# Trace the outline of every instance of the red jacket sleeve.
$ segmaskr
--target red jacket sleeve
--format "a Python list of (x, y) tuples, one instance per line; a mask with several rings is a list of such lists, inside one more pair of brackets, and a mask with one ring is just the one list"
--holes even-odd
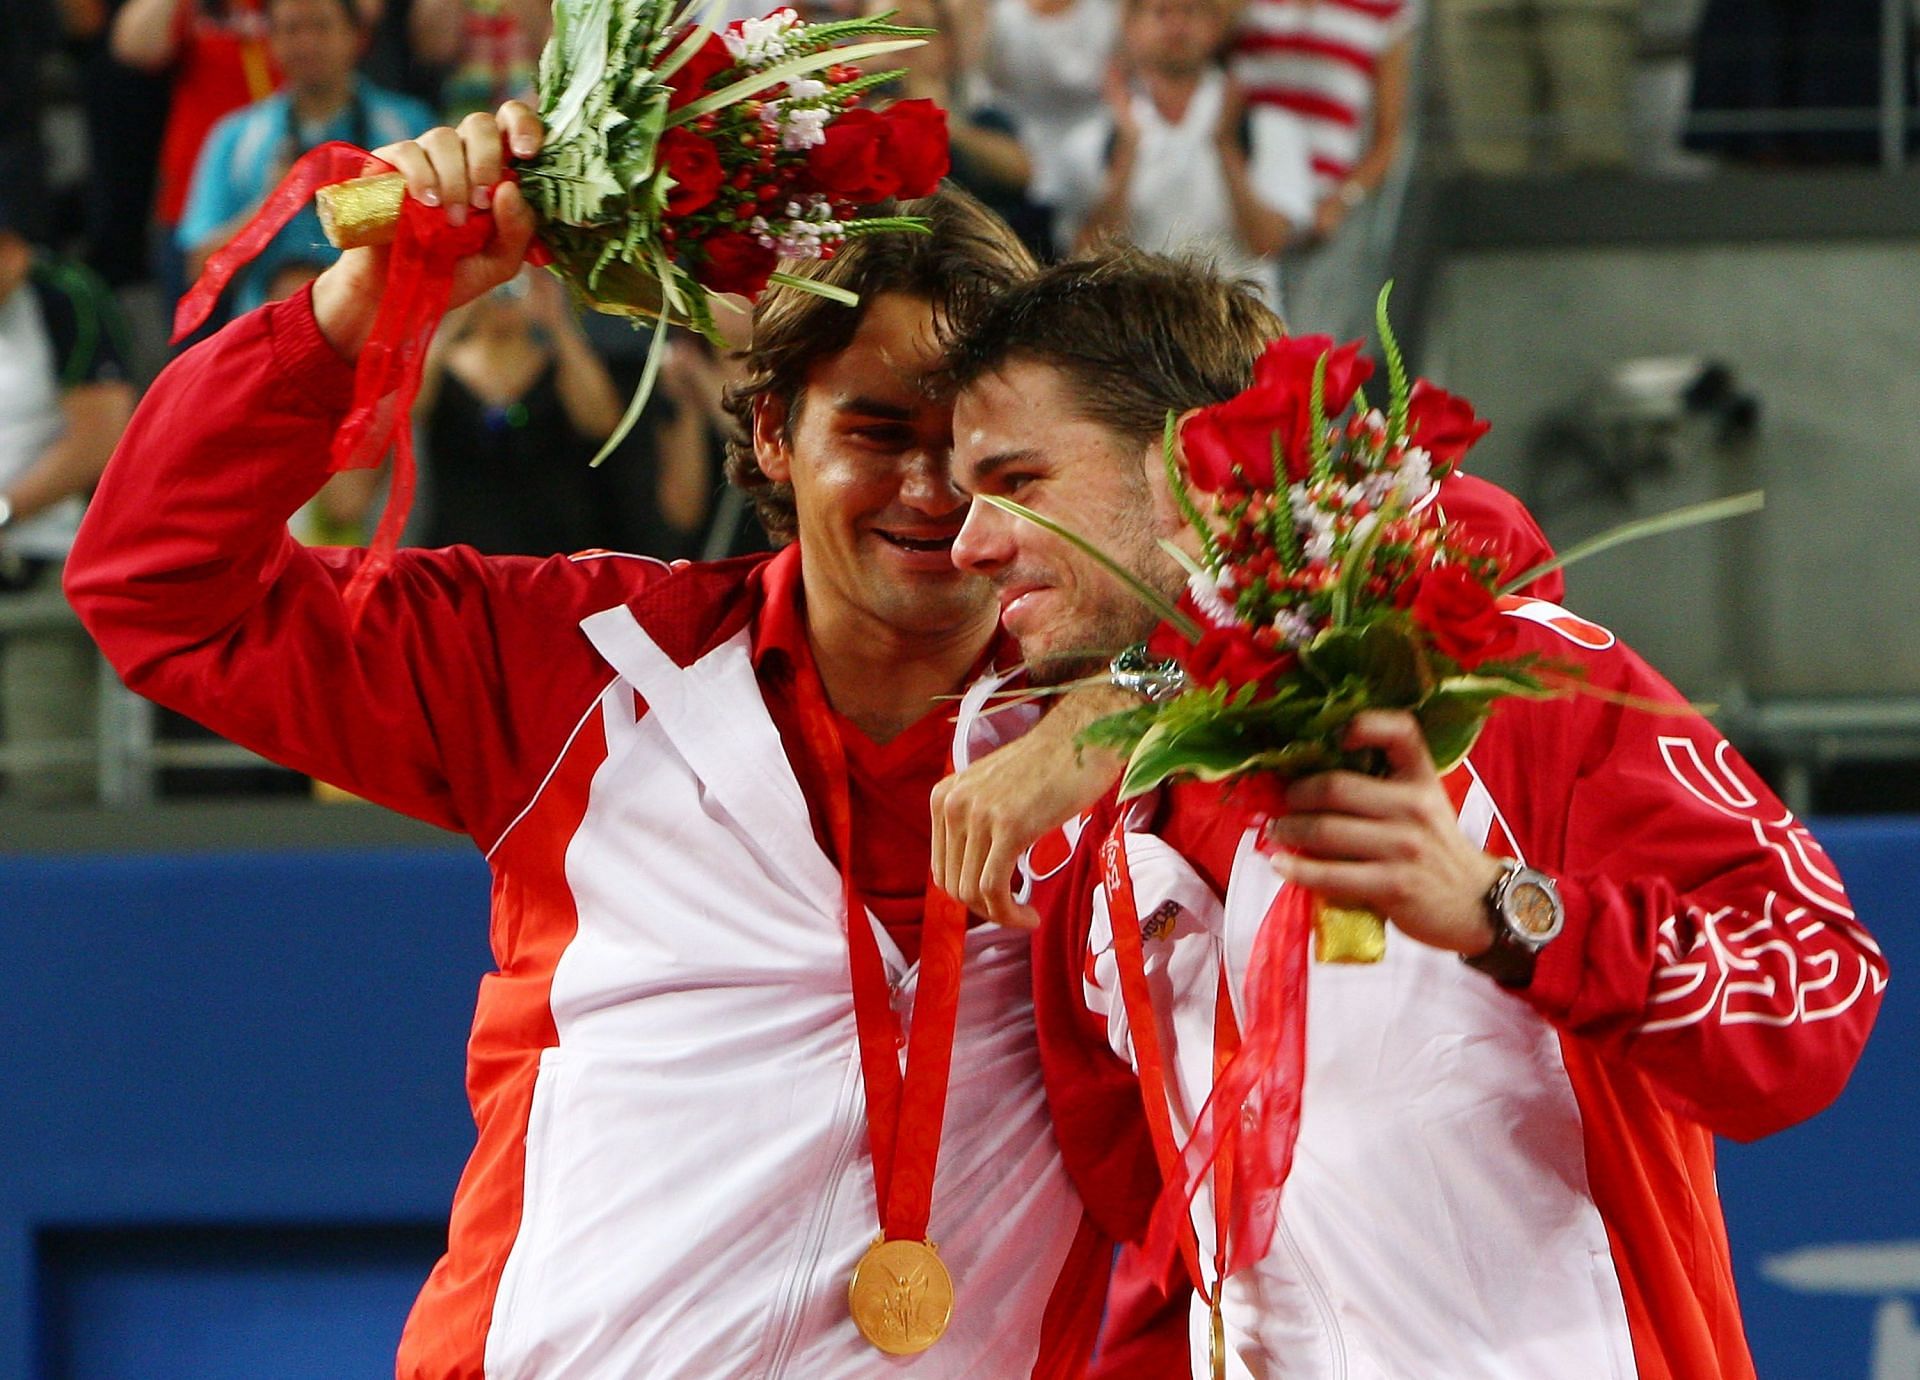
[(169, 366), (149, 391), (109, 465), (66, 565), (66, 592), (95, 640), (131, 688), (280, 763), (490, 845), (525, 802), (611, 674), (576, 627), (587, 612), (621, 603), (664, 566), (627, 559), (583, 561), (483, 557), (467, 548), (401, 552), (354, 625), (341, 596), (364, 551), (307, 549), (288, 536), (286, 521), (327, 479), (330, 441), (351, 400), (352, 372), (319, 334), (306, 293), (243, 318)]
[(1525, 999), (1563, 1030), (1593, 1041), (1641, 1072), (1670, 1106), (1719, 1134), (1747, 1140), (1784, 1128), (1825, 1108), (1845, 1085), (1871, 1028), (1887, 978), (1887, 962), (1854, 914), (1839, 877), (1821, 847), (1720, 735), (1636, 655), (1616, 645), (1582, 655), (1590, 685), (1601, 691), (1672, 707), (1670, 714), (1592, 697), (1507, 707), (1533, 726), (1515, 769), (1522, 778), (1551, 763), (1568, 782), (1556, 812), (1534, 810), (1530, 859), (1558, 873), (1567, 906), (1567, 929), (1543, 954)]

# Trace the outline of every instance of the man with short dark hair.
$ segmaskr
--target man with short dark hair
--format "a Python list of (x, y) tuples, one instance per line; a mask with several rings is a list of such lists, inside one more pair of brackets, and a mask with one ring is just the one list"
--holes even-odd
[[(1384, 777), (1330, 771), (1292, 784), (1266, 861), (1259, 817), (1218, 787), (1183, 785), (1129, 807), (1124, 834), (1166, 1084), (1143, 1083), (1186, 1134), (1248, 1000), (1242, 985), (1254, 936), (1280, 885), (1386, 916), (1397, 930), (1376, 966), (1311, 969), (1300, 1135), (1272, 1251), (1221, 1289), (1225, 1371), (1208, 1370), (1208, 1309), (1194, 1304), (1194, 1374), (1322, 1380), (1339, 1375), (1457, 1380), (1751, 1375), (1713, 1176), (1713, 1134), (1752, 1139), (1814, 1114), (1840, 1091), (1872, 1025), (1887, 968), (1818, 845), (1705, 721), (1611, 634), (1538, 597), (1505, 606), (1520, 648), (1580, 668), (1590, 694), (1500, 705), (1464, 765), (1441, 779), (1410, 714), (1373, 712), (1356, 718), (1347, 745), (1381, 753)], [(956, 346), (956, 479), (976, 495), (1007, 495), (1127, 558), (1168, 596), (1186, 583), (1157, 540), (1198, 547), (1172, 502), (1161, 461), (1162, 420), (1226, 401), (1247, 384), (1253, 358), (1218, 279), (1175, 263), (1125, 255), (1056, 267), (996, 298)], [(1149, 633), (1155, 617), (1077, 547), (976, 499), (954, 559), (1000, 586), (1004, 624), (1030, 656), (1068, 648), (1107, 655)], [(1077, 823), (1079, 878), (1036, 946), (1039, 1026), (1057, 1047), (1079, 1034), (1086, 1056), (1050, 1065), (1050, 1088), (1067, 1109), (1118, 1062), (1139, 1064), (1113, 933), (1117, 905), (1086, 845), (1121, 814), (1109, 804)], [(1210, 1184), (1194, 1206), (1198, 1283), (1215, 1290)]]
[(1058, 158), (1060, 216), (1078, 228), (1081, 249), (1114, 237), (1160, 252), (1199, 252), (1211, 255), (1228, 275), (1256, 281), (1270, 306), (1281, 308), (1279, 257), (1312, 222), (1311, 172), (1304, 129), (1290, 112), (1250, 104), (1222, 67), (1221, 54), (1231, 30), (1231, 7), (1223, 0), (1125, 0), (1122, 23), (1122, 49), (1101, 116), (1084, 121), (1064, 140)]
[[(991, 589), (950, 563), (966, 500), (949, 484), (950, 406), (929, 384), (942, 359), (937, 324), (958, 298), (1017, 282), (1033, 264), (1009, 233), (964, 195), (947, 192), (899, 208), (927, 218), (930, 235), (862, 237), (806, 271), (861, 298), (854, 310), (777, 287), (761, 302), (744, 408), (764, 489), (787, 495), (780, 553), (700, 566), (596, 552), (544, 560), (403, 550), (354, 621), (342, 593), (366, 553), (298, 547), (284, 519), (317, 489), (385, 283), (384, 251), (352, 250), (299, 296), (245, 317), (172, 366), (151, 391), (77, 544), (67, 589), (128, 684), (301, 771), (474, 838), (493, 868), (495, 972), (483, 980), (468, 1057), (478, 1143), (454, 1201), (448, 1248), (408, 1320), (397, 1368), (402, 1379), (784, 1376), (882, 1380), (900, 1370), (949, 1379), (1076, 1375), (1096, 1325), (1109, 1256), (1063, 1174), (1033, 1049), (1028, 937), (979, 924), (927, 891), (927, 793), (948, 767), (952, 694), (999, 654)], [(503, 171), (502, 130), (524, 158), (543, 133), (531, 110), (515, 104), (380, 151), (420, 202), (492, 212), (489, 242), (454, 268), (453, 301), (468, 301), (518, 272), (533, 232), (531, 212)]]
[[(415, 98), (391, 92), (361, 77), (356, 70), (365, 45), (365, 32), (354, 0), (267, 0), (267, 40), (284, 82), (274, 94), (225, 116), (212, 128), (200, 152), (175, 238), (192, 276), (247, 223), (298, 156), (323, 143), (341, 139), (364, 149), (409, 138), (435, 122), (430, 110)], [(265, 303), (268, 287), (280, 266), (296, 259), (331, 263), (339, 254), (328, 244), (313, 207), (306, 206), (235, 280), (233, 304), (237, 313)]]

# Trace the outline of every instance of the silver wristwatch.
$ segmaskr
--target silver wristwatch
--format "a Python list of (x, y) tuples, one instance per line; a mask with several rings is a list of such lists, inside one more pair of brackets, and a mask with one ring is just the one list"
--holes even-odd
[(1175, 698), (1186, 689), (1186, 675), (1178, 664), (1171, 660), (1155, 660), (1149, 657), (1145, 643), (1137, 643), (1123, 650), (1110, 664), (1110, 680), (1115, 687), (1140, 696), (1150, 702), (1157, 703)]
[(1535, 958), (1565, 927), (1565, 908), (1556, 882), (1550, 875), (1511, 859), (1503, 860), (1503, 871), (1485, 896), (1487, 914), (1494, 933), (1493, 944), (1482, 954), (1464, 959), (1469, 965), (1493, 976), (1505, 986), (1523, 986), (1530, 982)]

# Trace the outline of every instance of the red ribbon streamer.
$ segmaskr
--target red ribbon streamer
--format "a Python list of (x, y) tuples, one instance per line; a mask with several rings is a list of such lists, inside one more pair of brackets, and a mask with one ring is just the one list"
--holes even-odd
[[(1252, 951), (1246, 981), (1246, 1019), (1238, 1048), (1220, 1071), (1155, 1208), (1144, 1247), (1149, 1268), (1163, 1273), (1175, 1252), (1191, 1255), (1186, 1241), (1194, 1199), (1223, 1154), (1231, 1157), (1215, 1184), (1232, 1198), (1223, 1275), (1230, 1275), (1265, 1257), (1272, 1243), (1283, 1187), (1291, 1169), (1298, 1134), (1304, 1078), (1308, 958), (1315, 900), (1310, 891), (1284, 884), (1261, 921)], [(1110, 868), (1126, 866), (1121, 827), (1117, 825)], [(1110, 887), (1110, 912), (1117, 936), (1124, 917), (1112, 912)]]
[(225, 289), (237, 272), (261, 253), (281, 230), (299, 213), (319, 188), (352, 179), (368, 172), (390, 170), (388, 165), (348, 142), (334, 141), (315, 147), (297, 160), (252, 218), (227, 244), (209, 257), (197, 282), (177, 305), (172, 342), (178, 343), (207, 320)]
[[(416, 472), (411, 417), (431, 339), (447, 310), (456, 263), (486, 246), (493, 226), (489, 212), (472, 211), (462, 225), (452, 225), (443, 211), (408, 197), (403, 200), (379, 309), (370, 335), (358, 358), (352, 407), (335, 436), (330, 467), (334, 471), (376, 467), (391, 445), (395, 459), (388, 500), (365, 560), (358, 566), (343, 595), (350, 615), (356, 622), (375, 585), (391, 565), (414, 498)], [(175, 342), (202, 325), (233, 276), (264, 249), (321, 187), (392, 169), (386, 162), (351, 144), (335, 140), (303, 154), (239, 234), (209, 259), (198, 282), (179, 304), (175, 319)], [(551, 262), (551, 254), (536, 238), (526, 258), (538, 266)]]
[(827, 820), (841, 870), (851, 976), (879, 1220), (887, 1240), (928, 1241), (932, 1194), (944, 1122), (968, 919), (966, 908), (929, 882), (926, 893), (917, 993), (904, 1074), (898, 1058), (900, 1021), (892, 1008), (882, 958), (854, 873), (850, 785), (844, 746), (813, 660), (804, 654), (796, 659), (795, 700), (808, 749), (828, 781)]

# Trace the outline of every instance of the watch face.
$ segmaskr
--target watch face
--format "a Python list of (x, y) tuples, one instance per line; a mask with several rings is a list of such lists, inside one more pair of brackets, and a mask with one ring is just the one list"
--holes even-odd
[(1545, 942), (1556, 933), (1560, 923), (1559, 908), (1552, 894), (1541, 883), (1525, 878), (1516, 878), (1505, 896), (1503, 909), (1513, 926), (1522, 935), (1538, 942)]

